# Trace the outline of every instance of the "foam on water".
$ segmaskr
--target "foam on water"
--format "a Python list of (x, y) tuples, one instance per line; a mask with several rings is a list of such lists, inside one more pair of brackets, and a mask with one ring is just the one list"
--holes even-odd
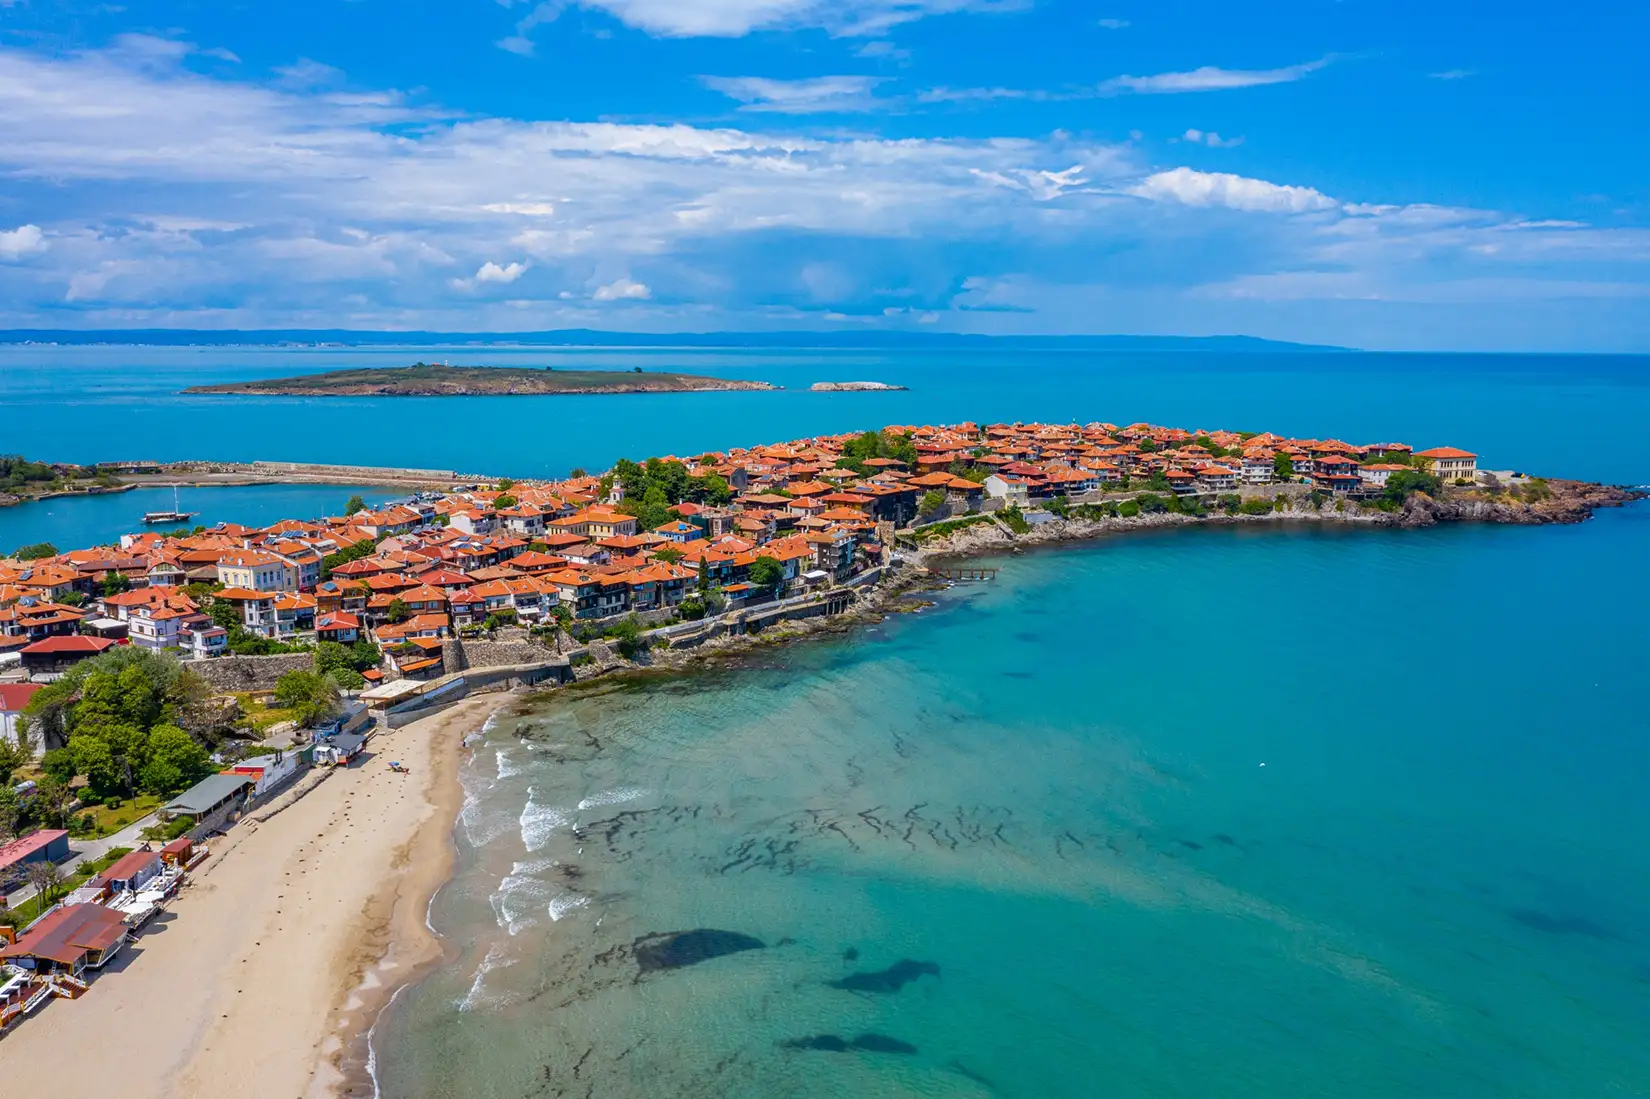
[(535, 915), (552, 895), (553, 891), (549, 884), (527, 874), (513, 872), (501, 879), (498, 887), (489, 897), (498, 925), (513, 936), (537, 923)]
[(523, 774), (525, 768), (511, 760), (510, 756), (506, 749), (498, 748), (496, 752), (497, 776), (500, 781)]
[(503, 944), (495, 944), (488, 952), (478, 967), (466, 994), (455, 1003), (456, 1009), (461, 1012), (504, 1006), (513, 1001), (513, 997), (488, 993), (485, 988), (485, 981), (488, 974), (511, 963), (505, 960), (505, 949)]
[(594, 794), (580, 801), (576, 807), (580, 810), (586, 810), (598, 807), (623, 803), (647, 797), (650, 791), (638, 788), (621, 788)]
[(549, 915), (553, 921), (559, 921), (571, 912), (586, 907), (590, 904), (590, 898), (583, 895), (569, 892), (557, 896), (551, 899), (548, 906)]
[(567, 810), (551, 806), (537, 804), (534, 791), (530, 786), (528, 800), (518, 819), (521, 838), (524, 847), (530, 852), (536, 852), (543, 848), (555, 831), (571, 823), (571, 818)]

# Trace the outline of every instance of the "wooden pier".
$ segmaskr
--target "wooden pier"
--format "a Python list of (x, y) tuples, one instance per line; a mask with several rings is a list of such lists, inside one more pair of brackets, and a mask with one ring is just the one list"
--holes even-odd
[(990, 581), (997, 579), (998, 568), (937, 568), (929, 570), (940, 578), (950, 581), (957, 582)]

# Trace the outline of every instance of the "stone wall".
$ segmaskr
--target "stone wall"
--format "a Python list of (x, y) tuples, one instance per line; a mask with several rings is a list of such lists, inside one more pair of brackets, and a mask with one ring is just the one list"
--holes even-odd
[(294, 670), (314, 670), (314, 655), (308, 652), (267, 656), (231, 656), (207, 660), (189, 662), (186, 666), (199, 674), (218, 692), (230, 692), (272, 690), (281, 675)]
[(447, 663), (447, 671), (531, 664), (551, 659), (557, 655), (555, 648), (533, 641), (504, 641), (464, 640), (458, 644), (462, 648), (464, 664), (460, 668)]

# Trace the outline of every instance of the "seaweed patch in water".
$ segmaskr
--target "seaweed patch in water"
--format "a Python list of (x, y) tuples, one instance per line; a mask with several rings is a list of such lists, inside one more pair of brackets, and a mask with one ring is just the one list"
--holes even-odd
[(831, 987), (845, 990), (861, 992), (897, 992), (906, 984), (924, 975), (940, 976), (940, 968), (936, 963), (902, 959), (885, 970), (872, 972), (857, 972), (838, 980), (830, 982)]
[(741, 933), (712, 929), (697, 929), (688, 931), (654, 934), (638, 938), (632, 946), (641, 972), (690, 966), (721, 956), (765, 947), (763, 941)]
[(856, 961), (859, 957), (859, 952), (857, 948), (850, 946), (844, 950), (842, 956), (844, 960), (849, 962)]
[(888, 1054), (913, 1055), (919, 1052), (914, 1045), (888, 1036), (872, 1033), (863, 1033), (850, 1041), (833, 1034), (817, 1035), (781, 1042), (782, 1048), (842, 1053), (854, 1051)]
[(1512, 909), (1509, 914), (1516, 921), (1530, 928), (1553, 934), (1577, 934), (1604, 940), (1613, 940), (1619, 937), (1608, 929), (1586, 917), (1570, 914), (1551, 914), (1529, 909)]

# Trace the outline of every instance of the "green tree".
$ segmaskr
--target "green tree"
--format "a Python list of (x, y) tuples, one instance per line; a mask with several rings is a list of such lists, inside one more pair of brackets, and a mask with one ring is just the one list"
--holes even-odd
[(234, 630), (243, 627), (243, 617), (239, 604), (230, 600), (215, 600), (205, 609), (208, 615), (216, 625), (226, 630)]
[(0, 736), (0, 789), (9, 791), (14, 773), (29, 762), (30, 754), (27, 743)]
[(344, 516), (352, 516), (367, 509), (365, 499), (361, 495), (357, 494), (349, 497), (345, 507)]
[(684, 555), (682, 550), (674, 546), (664, 546), (654, 551), (653, 555), (655, 559), (668, 564), (674, 564), (682, 559)]
[(1279, 480), (1286, 481), (1292, 480), (1294, 475), (1292, 455), (1281, 450), (1275, 453), (1273, 461), (1273, 477)]
[(518, 502), (516, 497), (505, 492), (493, 500), (495, 509), (506, 509), (515, 507)]
[(279, 708), (292, 711), (296, 721), (303, 727), (312, 727), (331, 714), (336, 706), (338, 697), (336, 688), (325, 676), (313, 671), (294, 670), (283, 674), (277, 680), (274, 693), (274, 701)]
[(371, 641), (361, 637), (350, 646), (353, 667), (358, 671), (365, 671), (376, 667), (381, 663), (382, 655), (377, 646)]
[(1413, 493), (1420, 492), (1432, 496), (1437, 496), (1441, 489), (1442, 483), (1439, 477), (1427, 472), (1412, 469), (1394, 472), (1390, 475), (1383, 489), (1382, 498), (1393, 504), (1401, 504)]
[(130, 581), (124, 573), (117, 571), (113, 571), (106, 574), (102, 583), (102, 592), (105, 597), (117, 595), (130, 589)]
[(920, 498), (917, 509), (919, 517), (926, 518), (934, 514), (945, 505), (946, 497), (944, 493), (936, 489), (927, 492)]
[(48, 542), (41, 542), (20, 547), (14, 555), (18, 560), (27, 561), (56, 556), (59, 552), (56, 546)]
[(162, 724), (150, 731), (148, 743), (148, 760), (141, 771), (141, 782), (146, 791), (156, 794), (170, 794), (191, 785), (212, 772), (212, 764), (206, 749), (180, 727)]
[(583, 467), (574, 467), (569, 474), (570, 479), (580, 479), (589, 475)]
[(627, 659), (632, 657), (644, 647), (641, 638), (642, 631), (640, 622), (632, 616), (627, 615), (609, 627), (604, 631), (607, 638), (614, 641), (619, 654)]
[(122, 786), (123, 772), (109, 743), (102, 736), (88, 734), (76, 734), (70, 740), (68, 750), (73, 760), (75, 772), (86, 777), (91, 791), (100, 799), (118, 792)]
[(504, 478), (497, 482), (497, 490), (501, 492), (507, 492), (515, 486), (515, 482), (509, 478)]
[(390, 623), (401, 623), (406, 621), (411, 615), (410, 607), (401, 599), (395, 596), (386, 607), (386, 615)]
[(774, 589), (784, 582), (784, 566), (775, 558), (765, 555), (759, 555), (750, 567), (748, 577), (751, 584), (759, 588)]

